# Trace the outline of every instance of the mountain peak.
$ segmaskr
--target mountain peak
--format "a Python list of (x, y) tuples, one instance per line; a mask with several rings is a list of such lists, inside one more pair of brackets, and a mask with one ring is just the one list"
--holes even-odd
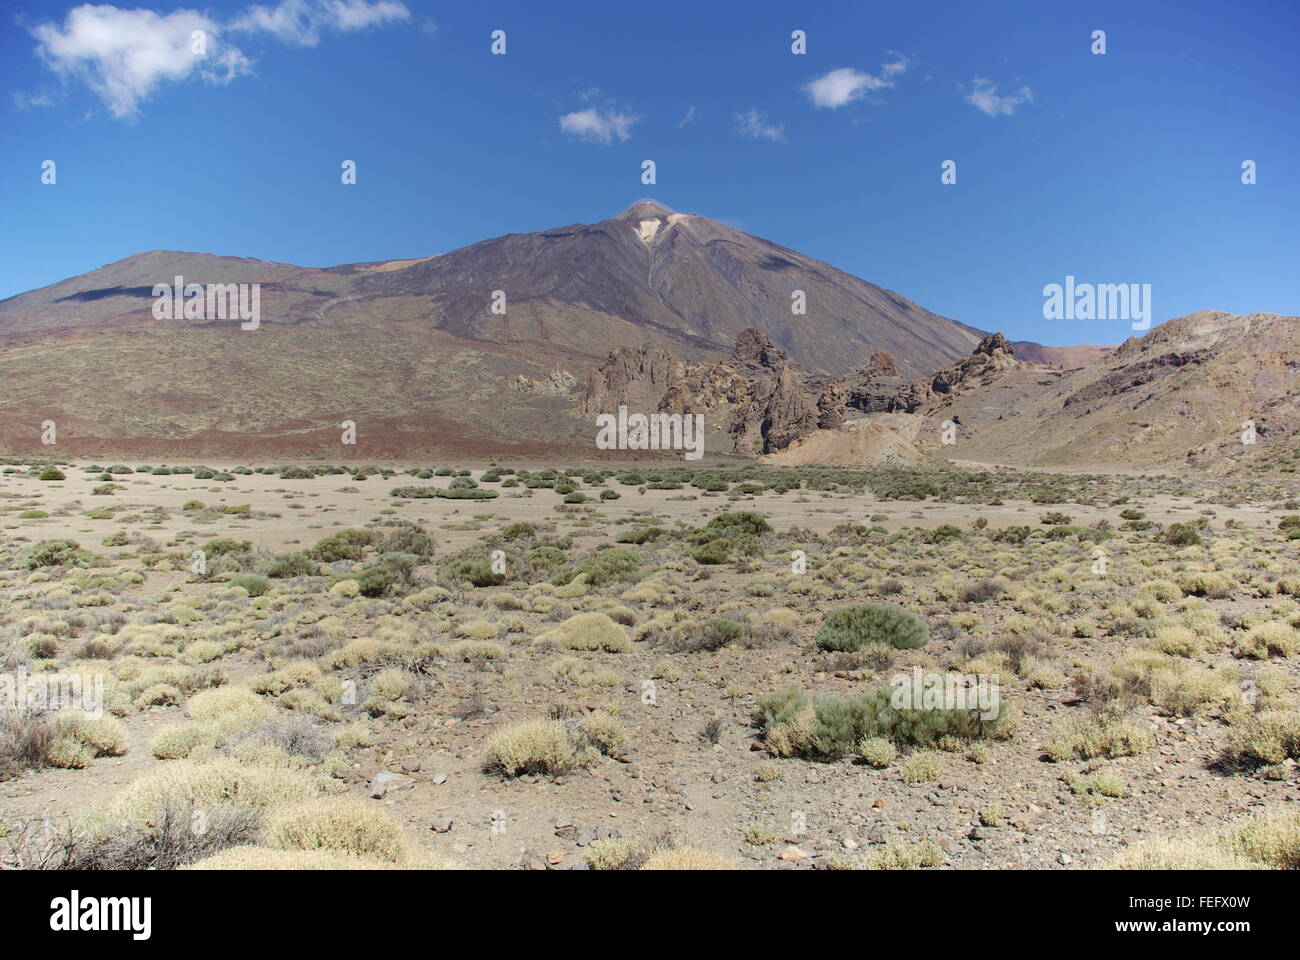
[(662, 203), (652, 199), (643, 198), (636, 201), (614, 219), (647, 219), (667, 216), (676, 212)]

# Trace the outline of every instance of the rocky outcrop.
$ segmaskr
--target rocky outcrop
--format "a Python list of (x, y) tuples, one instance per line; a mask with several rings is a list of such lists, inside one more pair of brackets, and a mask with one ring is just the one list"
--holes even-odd
[(652, 408), (657, 409), (661, 397), (671, 389), (683, 366), (667, 349), (646, 343), (634, 348), (622, 347), (615, 348), (604, 362), (589, 374), (578, 396), (578, 405), (583, 414), (589, 416), (614, 411), (620, 404), (644, 406), (649, 399), (653, 398)]
[(790, 361), (787, 353), (776, 346), (767, 334), (755, 328), (746, 328), (737, 337), (732, 356), (732, 363), (737, 366), (767, 370), (775, 370)]
[(1200, 350), (1183, 353), (1169, 353), (1120, 366), (1067, 397), (1063, 404), (1063, 409), (1068, 409), (1081, 405), (1088, 405), (1097, 401), (1118, 397), (1122, 394), (1147, 387), (1158, 379), (1186, 366), (1193, 366), (1208, 362), (1213, 357), (1210, 350)]
[(965, 388), (990, 382), (1003, 372), (1019, 363), (1011, 346), (1002, 333), (995, 333), (984, 338), (969, 357), (942, 369), (927, 380), (917, 380), (903, 387), (894, 398), (890, 411), (913, 413)]
[(770, 453), (784, 448), (797, 439), (817, 429), (821, 417), (816, 400), (789, 364), (781, 364), (755, 384), (753, 399), (735, 411), (730, 430), (737, 452)]
[(588, 378), (578, 397), (579, 408), (587, 415), (609, 411), (621, 404), (670, 413), (704, 413), (714, 423), (721, 419), (735, 452), (763, 454), (778, 450), (818, 428), (837, 425), (843, 418), (843, 399), (832, 381), (816, 376), (794, 361), (761, 330), (747, 328), (738, 335), (731, 358), (723, 362), (686, 365), (675, 359), (667, 350), (650, 346), (616, 349)]
[(929, 379), (905, 383), (892, 356), (884, 351), (874, 351), (867, 364), (838, 381), (818, 376), (794, 361), (761, 330), (747, 328), (738, 335), (732, 355), (727, 361), (686, 366), (663, 349), (650, 346), (616, 349), (589, 377), (579, 396), (579, 406), (587, 414), (611, 411), (621, 404), (668, 413), (704, 413), (710, 422), (723, 422), (734, 453), (765, 455), (780, 451), (818, 430), (834, 430), (842, 426), (851, 410), (867, 413), (913, 412), (969, 384), (983, 381), (1016, 362), (1011, 346), (1000, 333), (983, 339), (972, 356), (939, 371)]
[(863, 413), (878, 413), (889, 412), (893, 407), (894, 398), (906, 384), (899, 374), (892, 354), (877, 350), (871, 357), (867, 365), (842, 379), (840, 383), (845, 405)]

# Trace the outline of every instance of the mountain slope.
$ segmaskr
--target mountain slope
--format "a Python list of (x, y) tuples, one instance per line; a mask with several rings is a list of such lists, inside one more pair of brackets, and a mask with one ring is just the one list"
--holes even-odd
[[(0, 379), (0, 450), (37, 450), (43, 420), (56, 420), (61, 444), (75, 450), (170, 455), (276, 451), (364, 457), (423, 451), (592, 453), (591, 426), (572, 401), (576, 386), (613, 347), (657, 343), (690, 362), (718, 361), (730, 355), (742, 330), (756, 327), (817, 376), (837, 376), (862, 365), (875, 349), (889, 350), (904, 377), (920, 376), (968, 354), (982, 334), (833, 267), (716, 222), (642, 201), (610, 220), (530, 234), (511, 234), (434, 257), (318, 268), (165, 250), (134, 255), (89, 273), (0, 302)], [(241, 330), (237, 319), (154, 319), (152, 289), (181, 275), (187, 284), (259, 283), (261, 310), (259, 329)], [(343, 419), (358, 423), (358, 446), (351, 451), (339, 447)], [(807, 313), (791, 314), (795, 290), (806, 297)], [(505, 293), (504, 314), (489, 309), (496, 290)]]
[[(931, 417), (956, 419), (963, 426), (957, 444), (942, 453), (964, 459), (1041, 466), (1189, 467), (1224, 472), (1249, 466), (1295, 468), (1300, 434), (1300, 318), (1265, 314), (1234, 316), (1222, 312), (1204, 311), (1164, 323), (1140, 338), (1132, 338), (1107, 355), (1079, 369), (1064, 372), (1022, 363), (1002, 372), (998, 377), (935, 399), (919, 411)], [(1255, 444), (1241, 443), (1244, 422), (1255, 424)]]

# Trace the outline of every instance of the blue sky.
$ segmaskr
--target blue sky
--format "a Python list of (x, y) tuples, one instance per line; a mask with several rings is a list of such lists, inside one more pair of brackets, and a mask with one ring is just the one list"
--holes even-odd
[[(609, 2), (445, 3), (339, 0), (209, 4), (201, 8), (108, 6), (82, 11), (67, 4), (16, 0), (0, 30), (0, 297), (7, 297), (151, 248), (193, 250), (318, 266), (440, 253), (491, 236), (605, 219), (646, 195), (682, 211), (707, 215), (819, 258), (968, 324), (1046, 343), (1118, 342), (1131, 333), (1127, 321), (1048, 321), (1042, 317), (1043, 286), (1065, 280), (1151, 284), (1155, 322), (1203, 308), (1300, 314), (1300, 5), (1294, 2), (944, 3)], [(176, 52), (197, 23), (211, 36), (202, 62)], [(340, 184), (340, 163), (357, 161), (357, 185)], [(807, 54), (790, 53), (794, 29), (807, 31)], [(57, 162), (57, 184), (41, 184), (41, 163)], [(939, 182), (944, 160), (957, 163), (957, 184)], [(489, 52), (495, 29), (506, 31), (506, 55)], [(645, 159), (657, 163), (657, 184), (640, 183)], [(1095, 29), (1106, 31), (1106, 55), (1090, 53)], [(1244, 160), (1257, 164), (1257, 184), (1240, 182)]]

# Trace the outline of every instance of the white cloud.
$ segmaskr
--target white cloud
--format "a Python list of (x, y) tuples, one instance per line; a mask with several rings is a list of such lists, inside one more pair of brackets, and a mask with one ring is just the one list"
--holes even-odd
[(607, 105), (603, 107), (592, 107), (562, 115), (559, 119), (560, 128), (565, 132), (578, 136), (582, 139), (608, 145), (617, 140), (621, 142), (629, 139), (631, 128), (639, 118), (622, 110)]
[(273, 7), (255, 5), (230, 24), (232, 29), (254, 33), (261, 32), (268, 33), (287, 43), (315, 47), (323, 31), (351, 32), (397, 20), (409, 19), (410, 14), (404, 4), (390, 0), (371, 2), (364, 0), (284, 0)]
[(678, 128), (683, 128), (694, 122), (697, 118), (697, 109), (694, 105), (690, 105), (682, 118), (677, 124)]
[(878, 75), (873, 75), (851, 68), (837, 68), (809, 82), (803, 87), (816, 107), (836, 109), (862, 97), (867, 93), (895, 87), (895, 79), (907, 71), (911, 64), (909, 57), (891, 51), (889, 60), (883, 64)]
[(754, 139), (764, 139), (776, 142), (786, 142), (782, 126), (770, 124), (762, 113), (752, 106), (748, 111), (735, 114), (736, 130), (740, 135)]
[[(223, 84), (252, 69), (249, 60), (236, 48), (218, 42), (219, 26), (203, 14), (183, 9), (163, 16), (147, 9), (124, 10), (109, 6), (84, 5), (70, 10), (62, 28), (46, 22), (31, 30), (38, 43), (36, 54), (57, 74), (66, 79), (79, 79), (85, 82), (117, 118), (137, 115), (140, 105), (162, 82), (182, 80), (196, 74), (209, 82)], [(191, 52), (192, 36), (195, 30), (203, 31), (207, 39), (207, 56), (199, 56)]]
[[(108, 5), (83, 4), (69, 11), (62, 25), (46, 22), (32, 28), (38, 58), (63, 81), (83, 81), (116, 118), (132, 118), (139, 114), (141, 104), (166, 83), (198, 78), (222, 86), (239, 76), (252, 73), (252, 62), (237, 46), (224, 40), (223, 34), (234, 32), (270, 35), (284, 41), (304, 45), (315, 45), (322, 30), (348, 32), (410, 16), (403, 4), (387, 0), (371, 3), (358, 0), (286, 0), (275, 7), (254, 6), (225, 26), (201, 12), (181, 9), (164, 15), (148, 9), (124, 9)], [(193, 53), (194, 31), (203, 31), (206, 54)], [(34, 106), (50, 97), (30, 97), (25, 102)]]
[(1033, 103), (1032, 92), (1028, 85), (1023, 85), (1018, 93), (1001, 96), (997, 93), (998, 87), (987, 78), (976, 76), (974, 80), (974, 88), (964, 99), (988, 116), (1013, 115), (1018, 106), (1026, 102)]

